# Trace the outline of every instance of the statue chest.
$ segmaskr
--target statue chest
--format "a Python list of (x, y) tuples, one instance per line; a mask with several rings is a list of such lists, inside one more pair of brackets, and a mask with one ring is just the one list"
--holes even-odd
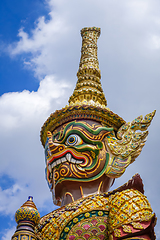
[(36, 229), (38, 239), (63, 240), (104, 240), (108, 239), (108, 218), (109, 212), (108, 199), (98, 195), (97, 196), (81, 199), (75, 202), (56, 210), (49, 214), (45, 216), (41, 219), (39, 224)]
[(148, 201), (144, 195), (138, 191), (133, 189), (127, 189), (120, 192), (107, 193), (94, 195), (84, 198), (79, 199), (76, 201), (60, 208), (48, 214), (41, 218), (38, 224), (35, 229), (36, 236), (38, 240), (104, 240), (108, 240), (110, 235), (114, 235), (114, 237), (122, 237), (126, 236), (131, 233), (136, 234), (140, 231), (144, 231), (151, 223), (152, 219), (154, 216), (152, 210)]
[(103, 240), (108, 239), (108, 229), (107, 225), (108, 219), (108, 211), (100, 210), (94, 210), (92, 211), (86, 212), (82, 212), (81, 214), (77, 216), (67, 223), (67, 224), (61, 233), (59, 237), (59, 239), (74, 240), (86, 240), (90, 239), (95, 240)]

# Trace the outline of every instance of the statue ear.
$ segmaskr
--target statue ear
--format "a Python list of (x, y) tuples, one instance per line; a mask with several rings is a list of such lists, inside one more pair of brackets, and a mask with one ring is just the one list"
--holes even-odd
[(146, 130), (149, 126), (155, 114), (155, 111), (152, 112), (144, 117), (140, 116), (131, 122), (126, 123), (120, 127), (120, 128), (117, 133), (117, 138), (113, 133), (113, 132), (108, 135), (105, 139), (106, 146), (110, 153), (109, 163), (106, 174), (109, 176), (119, 177), (124, 173), (126, 168), (130, 164), (138, 157), (142, 150), (143, 146), (144, 146), (147, 139), (148, 133)]

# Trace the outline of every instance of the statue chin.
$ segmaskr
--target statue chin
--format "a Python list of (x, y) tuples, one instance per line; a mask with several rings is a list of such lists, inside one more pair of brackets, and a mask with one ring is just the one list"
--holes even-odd
[(108, 177), (104, 174), (103, 176), (96, 180), (89, 182), (68, 181), (64, 181), (56, 186), (54, 190), (53, 189), (51, 190), (52, 192), (53, 201), (55, 205), (63, 206), (76, 200), (80, 198), (86, 197), (93, 194), (96, 194), (108, 192), (110, 188), (113, 184), (114, 183), (114, 179)]

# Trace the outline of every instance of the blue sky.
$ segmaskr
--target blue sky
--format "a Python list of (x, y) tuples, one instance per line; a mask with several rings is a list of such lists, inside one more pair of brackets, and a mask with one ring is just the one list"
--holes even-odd
[[(14, 232), (16, 225), (14, 218), (14, 213), (27, 199), (30, 194), (34, 197), (34, 201), (42, 216), (56, 208), (52, 203), (51, 195), (45, 180), (44, 170), (45, 166), (43, 149), (40, 142), (39, 134), (42, 124), (52, 112), (65, 106), (74, 88), (77, 79), (76, 74), (79, 65), (81, 42), (80, 29), (86, 26), (92, 26), (101, 27), (102, 32), (98, 42), (98, 54), (102, 76), (102, 83), (109, 108), (127, 121), (131, 121), (138, 116), (146, 114), (156, 109), (157, 113), (149, 129), (149, 135), (146, 144), (137, 160), (129, 167), (121, 178), (115, 181), (114, 189), (128, 181), (135, 173), (139, 172), (144, 182), (145, 192), (153, 209), (160, 218), (159, 200), (160, 196), (159, 181), (159, 144), (160, 96), (159, 92), (160, 86), (159, 80), (160, 76), (160, 18), (159, 14), (160, 4), (158, 0), (125, 0), (121, 2), (114, 0), (76, 0), (34, 0), (14, 0), (0, 0), (0, 117), (0, 144), (1, 148), (0, 175), (0, 236), (2, 240), (10, 239)], [(156, 229), (157, 239), (160, 239), (160, 225), (158, 221)]]
[[(22, 27), (29, 33), (32, 28), (34, 28), (36, 20), (44, 14), (47, 20), (48, 16), (48, 8), (44, 1), (38, 0), (33, 1), (29, 0), (22, 0), (24, 1), (17, 0), (13, 1), (7, 0), (9, 1), (2, 0), (0, 3), (0, 14), (1, 12), (0, 19), (0, 36), (1, 50), (5, 48), (7, 44), (9, 44), (14, 41), (17, 41), (18, 39), (17, 35), (20, 28)], [(37, 90), (38, 86), (38, 82), (34, 77), (32, 73), (23, 68), (22, 56), (17, 56), (15, 62), (7, 55), (1, 51), (1, 60), (0, 71), (0, 78), (3, 79), (3, 88), (1, 84), (0, 94), (3, 94), (4, 92), (21, 91), (25, 89), (31, 90)], [(20, 81), (20, 79), (25, 79), (25, 81)], [(14, 76), (13, 74), (14, 71)]]

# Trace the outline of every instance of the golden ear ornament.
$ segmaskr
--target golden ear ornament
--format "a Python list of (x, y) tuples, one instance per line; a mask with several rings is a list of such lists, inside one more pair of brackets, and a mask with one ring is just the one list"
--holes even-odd
[(151, 123), (156, 111), (152, 111), (154, 112), (147, 114), (144, 118), (141, 116), (138, 117), (131, 122), (125, 124), (121, 126), (117, 133), (111, 132), (107, 137), (106, 135), (105, 141), (108, 151), (109, 149), (110, 156), (109, 163), (107, 168), (106, 175), (112, 177), (120, 177), (125, 171), (125, 170), (128, 166), (130, 164), (138, 157), (142, 150), (144, 146), (147, 139), (148, 133), (147, 129)]

